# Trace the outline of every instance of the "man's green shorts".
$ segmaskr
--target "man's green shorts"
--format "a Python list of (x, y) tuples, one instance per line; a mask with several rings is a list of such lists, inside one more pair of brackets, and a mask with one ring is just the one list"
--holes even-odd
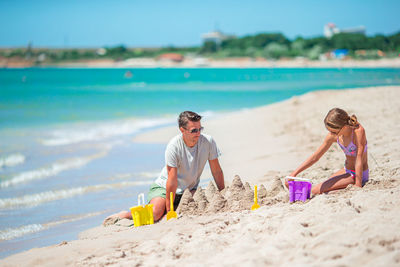
[(151, 183), (150, 189), (148, 195), (148, 199), (149, 203), (153, 198), (159, 197), (166, 198), (166, 189), (160, 186), (155, 183), (153, 183), (152, 185)]
[[(153, 183), (152, 185), (151, 183), (150, 189), (148, 195), (148, 202), (149, 202), (154, 198), (159, 197), (166, 198), (166, 188), (164, 188), (160, 186), (155, 183)], [(176, 210), (180, 202), (180, 200), (182, 196), (181, 194), (177, 194), (175, 195), (174, 204), (174, 209)]]

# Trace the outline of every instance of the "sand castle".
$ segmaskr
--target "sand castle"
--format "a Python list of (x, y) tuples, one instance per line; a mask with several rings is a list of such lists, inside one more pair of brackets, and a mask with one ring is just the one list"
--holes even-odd
[[(199, 186), (193, 195), (187, 188), (184, 192), (182, 196), (178, 207), (176, 211), (179, 217), (194, 215), (212, 214), (224, 212), (237, 212), (245, 210), (250, 210), (254, 202), (254, 187), (247, 182), (243, 183), (240, 177), (236, 175), (229, 186), (227, 185), (223, 190), (219, 191), (211, 180), (205, 190), (200, 187)], [(288, 194), (285, 190), (279, 176), (269, 178), (270, 182), (266, 188), (263, 184), (259, 184), (257, 194), (259, 206), (273, 205), (280, 202), (289, 202), (289, 198)], [(106, 219), (103, 225), (106, 226), (114, 225), (121, 226), (132, 226), (131, 219), (130, 222), (122, 222), (120, 218), (115, 217), (111, 217)]]
[[(180, 202), (177, 212), (179, 216), (192, 215), (199, 215), (207, 213), (213, 213), (231, 211), (251, 210), (250, 209), (254, 202), (254, 186), (251, 186), (247, 181), (244, 185), (239, 175), (236, 175), (229, 186), (226, 186), (224, 190), (218, 191), (212, 181), (210, 182), (204, 191), (200, 186), (192, 197), (192, 195), (189, 190), (185, 190)], [(279, 178), (275, 178), (268, 190), (261, 184), (258, 188), (258, 203), (262, 206), (285, 201), (287, 193), (285, 191)]]

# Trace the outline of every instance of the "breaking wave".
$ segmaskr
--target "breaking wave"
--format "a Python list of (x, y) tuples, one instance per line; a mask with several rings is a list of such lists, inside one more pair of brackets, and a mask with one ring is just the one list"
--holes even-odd
[(12, 228), (7, 228), (3, 230), (0, 230), (0, 241), (5, 240), (9, 240), (17, 238), (25, 235), (34, 233), (45, 230), (58, 225), (65, 223), (76, 221), (90, 217), (96, 216), (101, 214), (103, 212), (93, 212), (95, 213), (91, 213), (83, 215), (74, 216), (74, 217), (58, 221), (46, 223), (44, 224), (33, 224)]
[(12, 239), (28, 234), (37, 232), (42, 230), (45, 228), (40, 224), (32, 224), (30, 225), (25, 225), (20, 227), (14, 228), (9, 228), (2, 230), (0, 230), (0, 240), (8, 240)]
[(10, 179), (0, 182), (0, 188), (4, 188), (15, 185), (23, 183), (32, 182), (30, 181), (37, 180), (47, 178), (58, 174), (64, 171), (81, 167), (87, 164), (91, 161), (104, 156), (108, 153), (105, 151), (99, 153), (85, 157), (74, 158), (57, 162), (49, 166), (34, 170), (23, 172), (16, 175)]
[(98, 124), (93, 125), (90, 127), (81, 127), (83, 128), (75, 127), (73, 130), (69, 129), (64, 129), (54, 130), (50, 132), (50, 137), (49, 137), (40, 141), (43, 145), (50, 146), (69, 145), (86, 141), (97, 141), (106, 139), (115, 136), (133, 134), (143, 129), (153, 127), (164, 125), (172, 122), (175, 120), (165, 118), (164, 119), (142, 120), (129, 120), (114, 122), (109, 122)]
[(0, 209), (11, 209), (21, 207), (27, 207), (37, 206), (44, 203), (58, 200), (63, 199), (69, 198), (87, 193), (119, 188), (135, 186), (140, 185), (148, 185), (152, 183), (152, 181), (135, 181), (131, 182), (125, 182), (110, 184), (100, 184), (91, 186), (79, 187), (69, 189), (61, 190), (55, 190), (43, 192), (35, 194), (20, 196), (22, 197), (0, 199)]
[(17, 153), (18, 154), (12, 154), (8, 156), (0, 158), (0, 170), (4, 167), (12, 167), (21, 164), (25, 162), (25, 156), (21, 154)]

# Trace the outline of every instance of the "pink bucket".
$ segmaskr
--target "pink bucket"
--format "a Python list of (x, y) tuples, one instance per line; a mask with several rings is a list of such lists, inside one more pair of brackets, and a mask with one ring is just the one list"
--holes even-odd
[(290, 202), (294, 202), (299, 200), (304, 202), (308, 199), (310, 198), (311, 188), (312, 185), (311, 182), (303, 181), (288, 181), (289, 186), (289, 190)]

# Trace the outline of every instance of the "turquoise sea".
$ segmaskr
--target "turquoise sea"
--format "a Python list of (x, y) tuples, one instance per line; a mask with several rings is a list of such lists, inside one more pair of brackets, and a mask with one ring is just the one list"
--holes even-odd
[(400, 69), (378, 69), (179, 69), (83, 69), (31, 68), (27, 69), (0, 69), (0, 258), (5, 256), (35, 247), (50, 245), (77, 238), (79, 232), (101, 224), (103, 219), (111, 213), (136, 205), (138, 193), (145, 192), (163, 166), (165, 145), (132, 143), (132, 138), (137, 134), (159, 127), (175, 125), (177, 115), (184, 110), (192, 110), (204, 115), (206, 119), (228, 112), (265, 105), (316, 90), (351, 88), (400, 84)]

